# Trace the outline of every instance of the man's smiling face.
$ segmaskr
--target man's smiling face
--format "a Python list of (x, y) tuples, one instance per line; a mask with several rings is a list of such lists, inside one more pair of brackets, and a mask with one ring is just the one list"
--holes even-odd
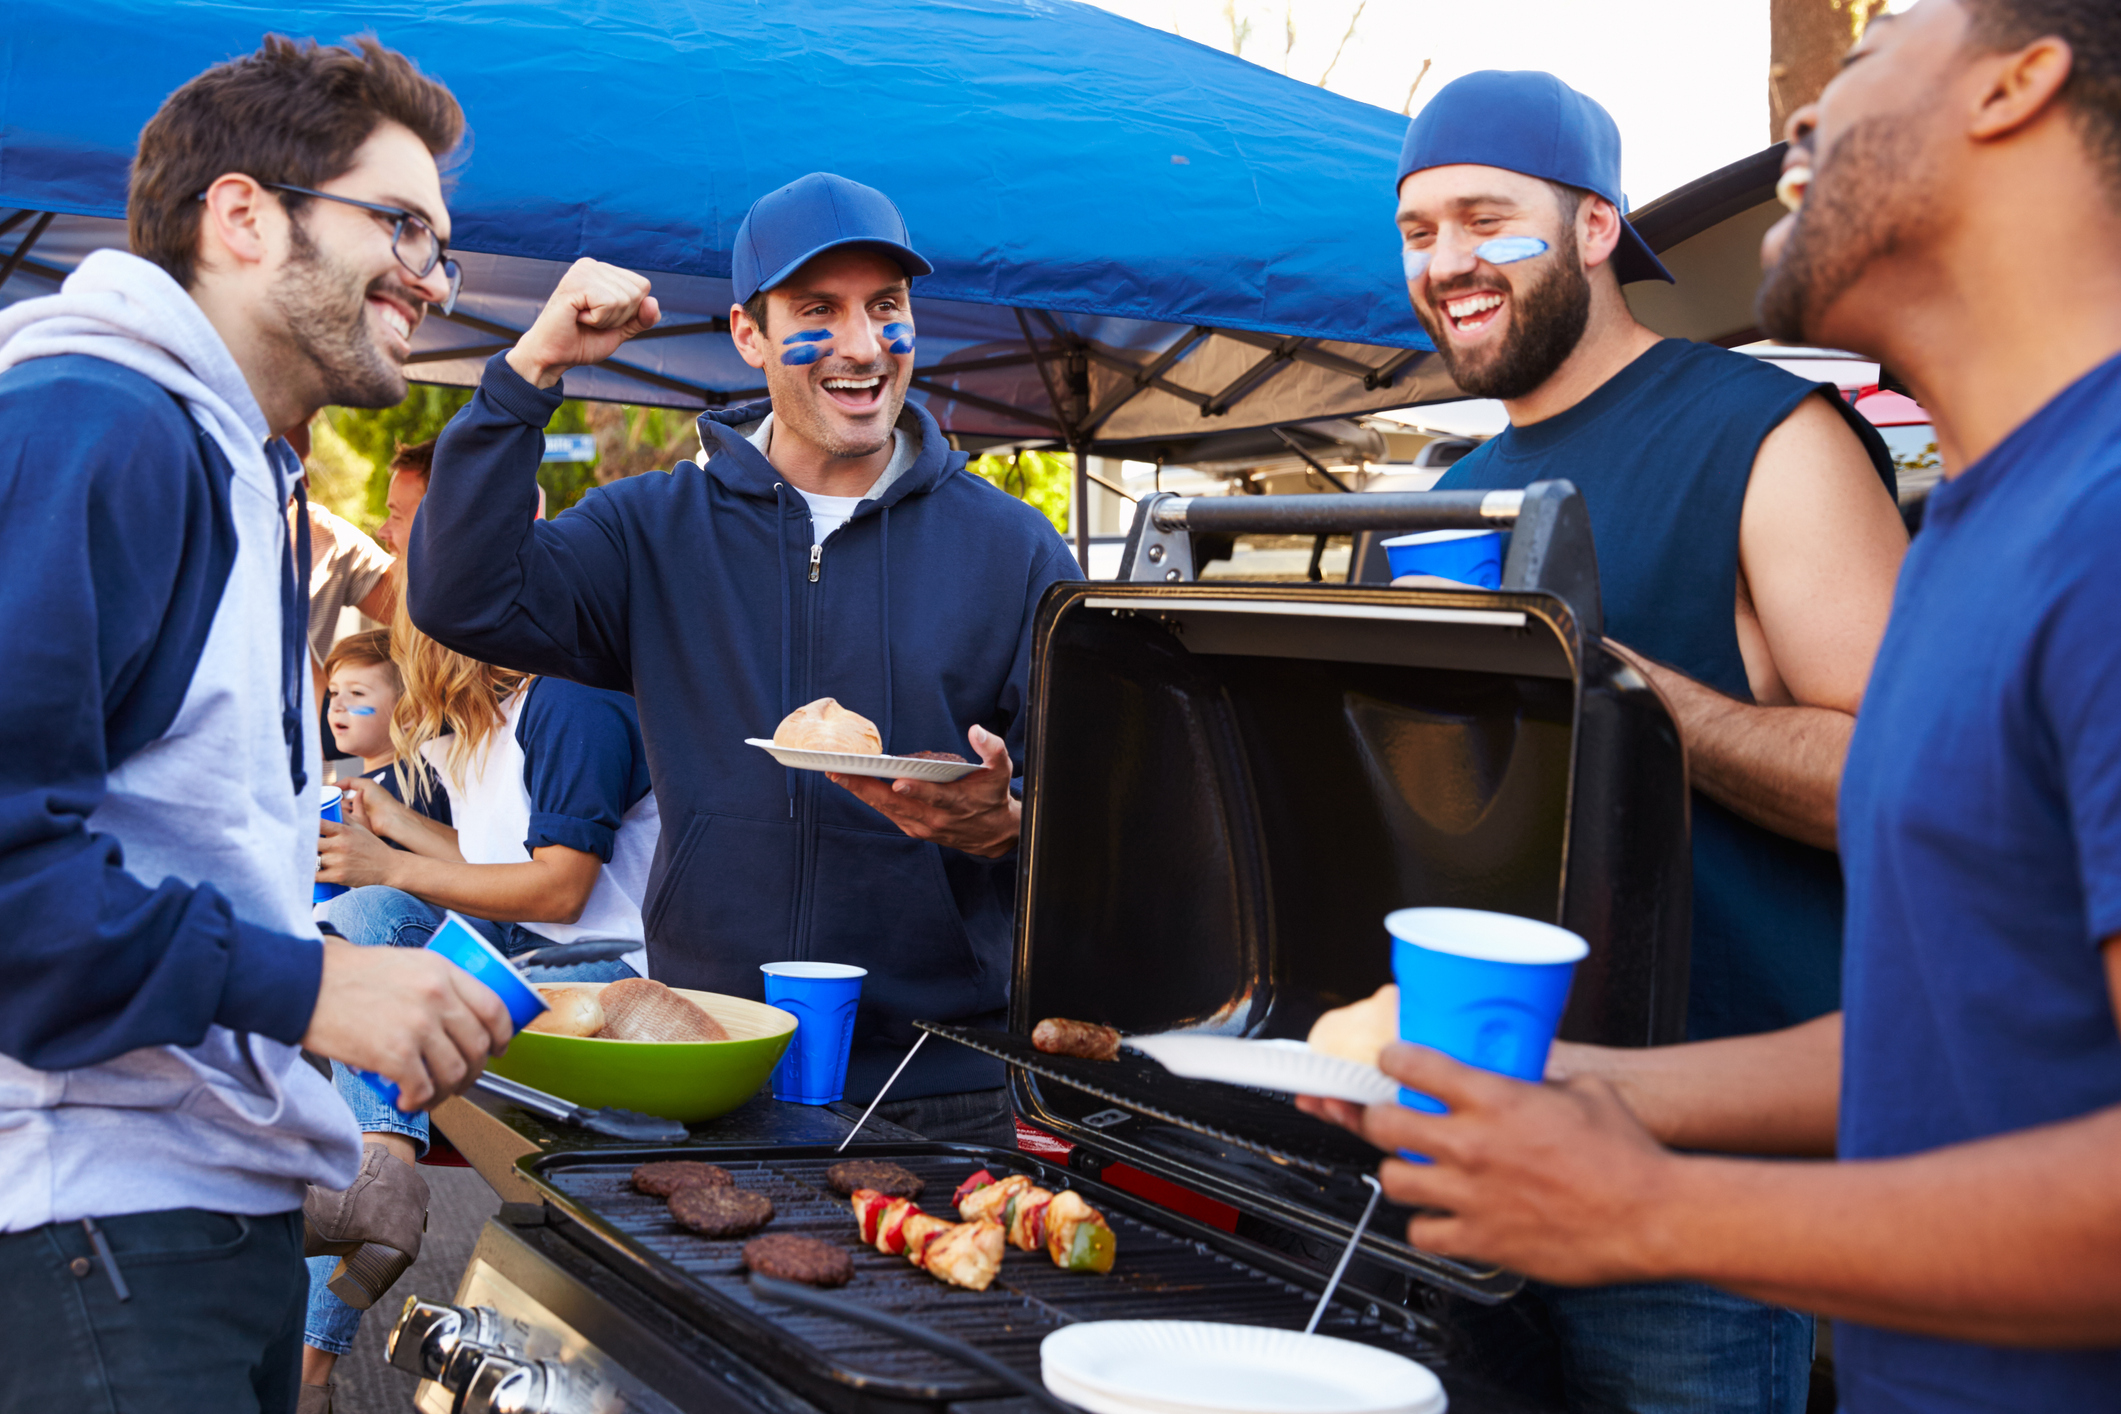
[(856, 245), (823, 252), (767, 294), (764, 326), (737, 311), (737, 344), (746, 361), (764, 372), (778, 428), (784, 428), (836, 457), (872, 456), (889, 444), (915, 367), (914, 334), (907, 276), (890, 255)]
[[(1397, 217), (1409, 271), (1408, 298), (1458, 385), (1471, 396), (1510, 399), (1529, 394), (1548, 379), (1580, 340), (1590, 312), (1590, 290), (1575, 240), (1575, 213), (1548, 182), (1490, 166), (1450, 165), (1417, 171), (1402, 182)], [(1499, 263), (1484, 256), (1532, 249), (1530, 241), (1546, 247), (1540, 253)], [(1503, 238), (1517, 238), (1506, 246), (1489, 245)]]
[[(291, 375), (308, 386), (305, 396), (320, 405), (386, 407), (402, 401), (408, 389), (403, 366), (427, 305), (447, 297), (447, 277), (439, 263), (425, 278), (414, 275), (392, 252), (392, 218), (341, 202), (302, 199), (288, 221), (286, 254), (266, 294)], [(434, 158), (418, 137), (400, 124), (384, 122), (357, 151), (352, 167), (317, 189), (356, 200), (408, 209), (426, 219), (446, 242), (450, 227)]]

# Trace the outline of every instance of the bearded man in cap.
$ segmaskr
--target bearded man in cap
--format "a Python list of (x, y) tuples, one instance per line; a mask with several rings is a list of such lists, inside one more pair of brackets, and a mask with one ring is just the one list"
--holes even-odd
[[(1398, 213), (1410, 301), (1462, 389), (1504, 402), (1511, 426), (1454, 465), (1438, 489), (1520, 488), (1540, 479), (1567, 478), (1582, 491), (1592, 523), (1609, 635), (1668, 701), (1689, 752), (1695, 881), (1688, 1032), (1697, 1039), (1763, 1032), (1811, 1020), (1839, 1006), (1842, 886), (1833, 846), (1840, 770), (1905, 545), (1883, 442), (1834, 390), (1718, 347), (1660, 337), (1633, 318), (1621, 289), (1630, 280), (1672, 278), (1622, 216), (1619, 130), (1601, 107), (1546, 73), (1484, 71), (1443, 88), (1410, 125), (1401, 160)], [(1575, 1409), (1801, 1411), (1813, 1352), (1810, 1318), (1701, 1286), (1664, 1283), (1588, 1290), (1537, 1287), (1509, 1314), (1551, 1334)]]
[[(931, 273), (888, 197), (842, 176), (814, 173), (757, 200), (736, 235), (730, 321), (737, 352), (766, 378), (768, 399), (701, 415), (703, 462), (610, 484), (552, 522), (533, 520), (543, 437), (568, 369), (601, 361), (660, 317), (648, 279), (589, 259), (575, 263), (516, 347), (490, 360), (476, 396), (436, 442), (429, 490), (411, 535), (409, 607), (416, 623), (441, 642), (481, 660), (634, 694), (664, 825), (643, 908), (651, 976), (668, 984), (760, 998), (762, 964), (810, 960), (866, 967), (846, 1087), (850, 1100), (874, 1097), (914, 1043), (913, 1018), (1000, 1026), (1009, 981), (1019, 802), (1010, 785), (1020, 758), (1034, 609), (1050, 584), (1079, 575), (1064, 543), (1040, 513), (969, 472), (930, 414), (904, 400), (916, 359), (910, 280)], [(792, 709), (827, 696), (875, 721), (887, 754), (972, 746), (981, 769), (948, 786), (787, 771), (744, 739), (767, 736)], [(896, 1080), (881, 1114), (931, 1137), (1015, 1145), (1000, 1062), (950, 1046), (924, 1049)]]

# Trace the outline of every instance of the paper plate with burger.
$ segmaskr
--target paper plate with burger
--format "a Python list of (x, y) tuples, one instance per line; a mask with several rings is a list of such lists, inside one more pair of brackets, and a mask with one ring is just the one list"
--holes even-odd
[(797, 709), (780, 723), (771, 740), (746, 738), (788, 768), (893, 779), (908, 779), (936, 783), (951, 783), (981, 768), (980, 763), (953, 752), (930, 751), (904, 756), (883, 754), (880, 732), (871, 721), (827, 696)]

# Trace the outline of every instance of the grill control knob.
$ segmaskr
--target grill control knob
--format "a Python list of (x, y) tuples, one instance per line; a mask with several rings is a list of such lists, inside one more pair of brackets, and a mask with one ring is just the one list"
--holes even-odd
[(424, 1378), (439, 1380), (454, 1350), (465, 1342), (489, 1347), (498, 1343), (500, 1322), (497, 1313), (485, 1306), (465, 1308), (409, 1296), (385, 1347), (392, 1366)]
[(455, 1397), (451, 1407), (453, 1413), (464, 1408), (464, 1399), (473, 1377), (484, 1362), (490, 1358), (510, 1359), (509, 1353), (499, 1348), (460, 1340), (451, 1351), (438, 1374), (432, 1378)]
[(506, 1353), (490, 1352), (485, 1354), (471, 1374), (458, 1406), (462, 1414), (576, 1414), (584, 1407), (572, 1399), (564, 1369), (552, 1361), (523, 1359)]

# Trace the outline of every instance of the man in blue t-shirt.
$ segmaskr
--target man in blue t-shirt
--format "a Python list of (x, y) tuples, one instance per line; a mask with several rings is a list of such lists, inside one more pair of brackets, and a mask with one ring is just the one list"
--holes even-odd
[[(1631, 280), (1672, 278), (1620, 214), (1620, 134), (1605, 110), (1547, 73), (1484, 71), (1453, 81), (1409, 124), (1398, 191), (1409, 298), (1462, 389), (1504, 401), (1512, 425), (1451, 468), (1442, 489), (1506, 489), (1566, 477), (1583, 493), (1596, 544), (1609, 643), (1635, 663), (1669, 703), (1688, 749), (1692, 781), (1693, 912), (1688, 1036), (1699, 1039), (1773, 1031), (1833, 1011), (1839, 1004), (1842, 890), (1834, 846), (1835, 798), (1843, 757), (1905, 546), (1883, 444), (1833, 389), (1718, 347), (1659, 336), (1633, 318), (1620, 287)], [(1799, 1414), (1806, 1402), (1814, 1333), (1810, 1317), (1693, 1284), (1664, 1283), (1582, 1291), (1535, 1286), (1500, 1314), (1500, 1329), (1478, 1343), (1582, 1400), (1648, 1414), (1699, 1409)]]
[[(1567, 1283), (1700, 1280), (1835, 1317), (1838, 1389), (1847, 1414), (2121, 1409), (2121, 638), (2113, 629), (2110, 563), (2121, 533), (2121, 13), (2109, 0), (1931, 0), (1873, 24), (1817, 105), (1792, 119), (1791, 182), (1807, 188), (1800, 212), (1769, 234), (1761, 322), (1775, 336), (1865, 351), (1891, 364), (1934, 415), (1947, 474), (1908, 559), (1844, 773), (1839, 830), (1848, 881), (1846, 1011), (1775, 1034), (1647, 1051), (1573, 1053), (1574, 1080), (1524, 1086), (1407, 1046), (1389, 1050), (1385, 1068), (1451, 1107), (1448, 1116), (1305, 1101), (1391, 1148), (1432, 1155), (1433, 1165), (1386, 1164), (1386, 1190), (1396, 1201), (1449, 1211), (1411, 1224), (1411, 1241)], [(1673, 1153), (1672, 1149), (1839, 1156), (1841, 1163), (1759, 1162)]]

